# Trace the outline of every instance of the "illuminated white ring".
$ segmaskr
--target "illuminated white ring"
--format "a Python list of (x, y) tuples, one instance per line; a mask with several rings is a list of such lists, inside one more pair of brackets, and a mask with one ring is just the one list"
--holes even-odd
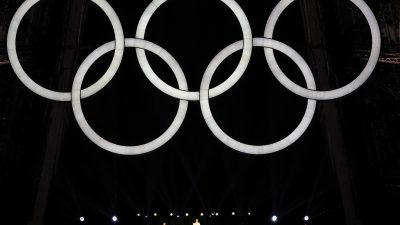
[[(135, 146), (124, 146), (115, 144), (108, 141), (99, 136), (90, 126), (87, 122), (82, 111), (80, 94), (81, 87), (85, 74), (93, 63), (100, 57), (110, 51), (114, 50), (115, 42), (110, 42), (97, 49), (88, 56), (79, 68), (73, 83), (72, 92), (72, 102), (73, 112), (78, 124), (87, 137), (98, 146), (108, 151), (123, 155), (134, 155), (146, 153), (156, 149), (160, 147), (173, 137), (180, 127), (185, 117), (188, 106), (188, 101), (180, 100), (179, 108), (174, 120), (168, 129), (158, 138), (146, 144)], [(183, 72), (178, 64), (170, 54), (160, 47), (154, 44), (144, 40), (127, 38), (125, 41), (126, 47), (133, 47), (145, 49), (152, 52), (162, 58), (172, 69), (178, 81), (178, 86), (183, 90), (187, 90), (187, 84)]]
[[(327, 91), (317, 91), (304, 88), (296, 84), (286, 77), (286, 76), (279, 67), (276, 60), (272, 49), (265, 49), (265, 53), (267, 61), (274, 75), (280, 83), (292, 92), (298, 95), (309, 99), (322, 100), (327, 100), (339, 98), (351, 93), (361, 86), (369, 77), (372, 73), (378, 61), (380, 53), (381, 43), (380, 30), (376, 19), (373, 13), (366, 3), (362, 0), (349, 0), (359, 8), (367, 20), (371, 31), (372, 41), (372, 47), (369, 59), (365, 67), (358, 77), (348, 84), (338, 89)], [(276, 23), (281, 14), (294, 0), (281, 0), (272, 12), (267, 22), (264, 35), (267, 38), (273, 38), (273, 34)]]
[[(229, 46), (220, 52), (210, 63), (206, 70), (201, 83), (200, 92), (200, 105), (203, 116), (208, 126), (212, 132), (221, 142), (233, 149), (248, 154), (266, 154), (275, 152), (283, 149), (289, 146), (293, 143), (303, 134), (310, 124), (314, 114), (316, 106), (316, 100), (308, 100), (306, 111), (300, 123), (292, 133), (283, 139), (272, 144), (260, 146), (250, 145), (239, 142), (235, 140), (226, 134), (222, 130), (217, 124), (212, 115), (209, 104), (209, 86), (213, 75), (219, 65), (230, 55), (242, 48), (242, 40)], [(315, 89), (316, 85), (311, 71), (307, 64), (301, 56), (290, 47), (280, 42), (271, 39), (261, 38), (253, 38), (253, 46), (272, 48), (277, 50), (285, 54), (293, 60), (298, 66), (304, 75), (308, 88)]]
[[(16, 37), (19, 26), (22, 19), (29, 9), (40, 0), (27, 0), (19, 7), (12, 20), (8, 32), (7, 47), (10, 63), (17, 76), (25, 86), (35, 93), (45, 98), (57, 101), (71, 101), (71, 92), (57, 92), (44, 88), (33, 81), (26, 73), (22, 67), (18, 58), (16, 48)], [(82, 98), (88, 97), (94, 94), (100, 90), (112, 79), (119, 67), (122, 60), (124, 48), (124, 36), (121, 24), (118, 17), (112, 7), (104, 0), (91, 0), (103, 10), (111, 22), (115, 35), (115, 52), (110, 66), (104, 75), (95, 83), (82, 91)]]
[[(232, 10), (239, 21), (243, 34), (244, 45), (241, 59), (237, 67), (233, 73), (229, 78), (219, 85), (210, 90), (210, 97), (214, 97), (225, 92), (237, 82), (243, 74), (249, 63), (252, 50), (252, 34), (249, 22), (245, 14), (239, 5), (233, 0), (220, 0), (224, 3)], [(148, 61), (144, 51), (140, 49), (136, 49), (136, 53), (138, 58), (139, 63), (144, 73), (151, 83), (163, 92), (169, 95), (179, 99), (195, 101), (199, 101), (199, 92), (191, 92), (177, 89), (167, 84), (158, 77), (152, 69)], [(147, 26), (151, 17), (158, 8), (160, 6), (168, 0), (153, 0), (146, 9), (141, 17), (140, 21), (139, 21), (136, 33), (136, 38), (140, 39), (144, 39)]]

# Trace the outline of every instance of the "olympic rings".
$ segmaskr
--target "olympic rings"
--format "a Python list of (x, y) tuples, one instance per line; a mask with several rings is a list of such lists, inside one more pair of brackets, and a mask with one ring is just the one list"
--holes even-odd
[[(100, 147), (111, 152), (123, 155), (134, 155), (146, 153), (156, 149), (164, 144), (173, 137), (180, 127), (185, 117), (188, 106), (188, 102), (184, 100), (180, 100), (178, 112), (173, 122), (167, 130), (158, 138), (146, 144), (135, 146), (123, 146), (111, 143), (98, 135), (90, 126), (87, 122), (83, 114), (80, 100), (81, 86), (86, 73), (92, 64), (103, 55), (108, 52), (114, 50), (115, 42), (110, 42), (97, 49), (88, 56), (79, 68), (74, 80), (72, 88), (72, 106), (74, 115), (81, 129), (90, 140)], [(172, 69), (178, 81), (179, 88), (183, 90), (187, 90), (187, 83), (183, 73), (178, 64), (170, 54), (160, 47), (147, 41), (138, 39), (125, 39), (126, 47), (133, 47), (146, 49), (161, 57)]]
[[(71, 93), (59, 92), (54, 91), (44, 88), (33, 81), (26, 73), (22, 67), (18, 58), (16, 48), (16, 38), (19, 26), (22, 19), (30, 8), (34, 6), (40, 0), (27, 0), (19, 7), (12, 20), (8, 31), (7, 44), (7, 49), (10, 63), (14, 71), (23, 84), (36, 94), (48, 99), (58, 101), (71, 101)], [(121, 63), (124, 50), (124, 36), (122, 26), (117, 15), (111, 6), (104, 0), (91, 0), (102, 9), (109, 19), (112, 25), (115, 35), (115, 43), (116, 45), (113, 59), (106, 73), (94, 84), (82, 91), (82, 98), (88, 97), (100, 91), (113, 78)]]
[[(377, 63), (380, 54), (381, 40), (378, 24), (374, 15), (366, 3), (362, 0), (350, 0), (359, 8), (366, 18), (372, 35), (372, 47), (370, 57), (364, 69), (356, 79), (345, 86), (331, 91), (316, 91), (315, 81), (310, 68), (301, 56), (290, 47), (278, 41), (272, 39), (275, 26), (278, 19), (282, 13), (294, 0), (281, 0), (270, 15), (265, 29), (264, 38), (253, 38), (248, 19), (239, 5), (233, 0), (220, 0), (232, 10), (239, 21), (243, 35), (243, 40), (234, 43), (223, 49), (209, 64), (203, 76), (199, 92), (188, 92), (188, 87), (184, 73), (176, 60), (165, 50), (159, 46), (144, 39), (146, 29), (149, 21), (154, 13), (166, 0), (153, 0), (146, 9), (141, 17), (136, 30), (136, 38), (124, 38), (122, 27), (118, 17), (111, 6), (104, 0), (91, 0), (103, 10), (111, 22), (115, 35), (115, 40), (100, 46), (87, 57), (79, 68), (73, 82), (71, 93), (57, 92), (46, 89), (35, 83), (24, 71), (18, 59), (16, 48), (16, 36), (20, 22), (29, 9), (40, 0), (26, 0), (18, 9), (11, 22), (8, 33), (7, 47), (11, 66), (22, 83), (35, 93), (43, 97), (57, 101), (71, 101), (74, 115), (80, 128), (89, 139), (101, 148), (114, 153), (125, 155), (134, 155), (147, 153), (160, 147), (172, 138), (179, 129), (186, 115), (189, 101), (199, 101), (202, 114), (207, 125), (215, 136), (226, 145), (235, 150), (249, 154), (269, 154), (283, 149), (294, 143), (306, 130), (310, 124), (314, 115), (316, 106), (316, 100), (326, 100), (340, 98), (356, 90), (366, 81), (373, 71)], [(248, 145), (235, 140), (223, 132), (213, 118), (209, 104), (209, 99), (223, 93), (232, 87), (244, 73), (249, 63), (253, 45), (257, 47), (264, 47), (268, 65), (274, 75), (282, 85), (294, 93), (308, 99), (306, 111), (300, 123), (288, 136), (277, 142), (261, 146)], [(123, 146), (112, 143), (99, 136), (90, 126), (84, 116), (81, 106), (81, 99), (91, 96), (103, 88), (114, 76), (120, 65), (125, 47), (134, 47), (141, 68), (150, 82), (167, 95), (180, 99), (177, 113), (171, 125), (161, 136), (148, 143), (136, 146)], [(287, 55), (297, 64), (304, 76), (307, 88), (301, 87), (289, 80), (279, 67), (274, 56), (273, 49), (277, 50)], [(110, 66), (105, 74), (96, 83), (81, 91), (82, 83), (85, 75), (93, 63), (103, 55), (114, 50), (114, 56)], [(241, 60), (232, 75), (218, 86), (210, 89), (209, 85), (215, 71), (218, 67), (228, 56), (243, 48)], [(178, 82), (179, 89), (172, 87), (164, 82), (155, 74), (146, 58), (145, 50), (151, 51), (165, 61), (173, 71)]]
[[(210, 63), (205, 72), (201, 83), (200, 92), (200, 105), (203, 116), (209, 128), (218, 139), (226, 145), (240, 152), (251, 154), (265, 154), (275, 152), (284, 149), (296, 141), (305, 131), (311, 122), (316, 108), (316, 100), (308, 100), (306, 111), (298, 127), (288, 136), (280, 141), (269, 145), (257, 146), (245, 144), (234, 140), (222, 131), (215, 121), (212, 115), (209, 104), (209, 85), (214, 73), (218, 67), (228, 56), (241, 49), (243, 45), (243, 41), (239, 41), (223, 49)], [(271, 39), (261, 38), (253, 38), (253, 45), (257, 47), (262, 47), (275, 49), (283, 53), (292, 59), (298, 66), (302, 72), (306, 80), (307, 87), (310, 89), (315, 89), (316, 87), (314, 79), (311, 70), (301, 56), (290, 47), (280, 42)]]
[[(329, 91), (318, 91), (306, 89), (294, 83), (282, 72), (277, 63), (272, 49), (265, 49), (265, 55), (269, 66), (274, 75), (282, 85), (292, 92), (305, 98), (319, 100), (328, 100), (340, 98), (351, 93), (360, 87), (369, 77), (372, 73), (379, 59), (381, 43), (380, 29), (376, 19), (373, 13), (366, 3), (362, 0), (349, 0), (359, 8), (367, 20), (372, 36), (372, 47), (369, 59), (364, 69), (356, 79), (343, 87)], [(281, 0), (273, 10), (267, 22), (264, 35), (267, 38), (272, 38), (275, 26), (278, 19), (282, 13), (294, 0)]]
[[(239, 5), (233, 0), (220, 0), (224, 3), (233, 11), (240, 23), (243, 35), (244, 45), (241, 59), (237, 67), (230, 77), (218, 86), (210, 90), (210, 97), (214, 97), (223, 93), (229, 89), (240, 79), (247, 67), (250, 60), (252, 49), (252, 34), (249, 22), (245, 14)], [(195, 101), (199, 101), (199, 92), (189, 92), (176, 89), (167, 84), (156, 75), (152, 69), (146, 57), (144, 49), (136, 49), (137, 58), (142, 69), (147, 78), (160, 90), (166, 94), (179, 99)], [(148, 23), (153, 14), (161, 5), (168, 0), (153, 0), (146, 9), (139, 21), (136, 33), (136, 38), (140, 39), (144, 39), (145, 34)]]

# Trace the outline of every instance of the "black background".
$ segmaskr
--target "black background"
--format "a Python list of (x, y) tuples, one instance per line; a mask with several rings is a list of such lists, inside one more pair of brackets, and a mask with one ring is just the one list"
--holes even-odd
[[(65, 105), (67, 125), (50, 189), (46, 215), (46, 224), (79, 224), (79, 216), (85, 216), (87, 224), (111, 224), (111, 217), (117, 214), (120, 224), (160, 224), (164, 221), (173, 224), (189, 224), (202, 212), (207, 215), (199, 221), (203, 224), (234, 223), (269, 224), (271, 216), (277, 214), (280, 224), (304, 224), (303, 217), (308, 214), (312, 220), (308, 224), (346, 224), (336, 172), (321, 125), (325, 122), (319, 111), (326, 102), (318, 102), (316, 114), (306, 133), (290, 147), (277, 153), (258, 156), (242, 154), (225, 146), (215, 138), (202, 118), (199, 103), (191, 102), (184, 122), (176, 135), (165, 145), (151, 153), (135, 156), (120, 156), (101, 149), (87, 139), (76, 123), (69, 103), (51, 102), (33, 94), (19, 82), (9, 65), (2, 65), (0, 72), (7, 85), (1, 99), (11, 99), (3, 110), (3, 129), (7, 135), (2, 147), (0, 203), (7, 224), (26, 224), (31, 218), (43, 161), (45, 141), (57, 137), (47, 129), (51, 119), (48, 109), (57, 104)], [(380, 79), (389, 71), (394, 74), (398, 67), (379, 64), (375, 73), (360, 90), (350, 96), (337, 100), (348, 157), (357, 214), (364, 224), (398, 224), (398, 196), (388, 191), (383, 174), (387, 167), (399, 165), (397, 134), (399, 119), (397, 99), (385, 93)], [(241, 142), (257, 145), (272, 143), (286, 136), (297, 126), (305, 110), (306, 100), (292, 94), (277, 82), (269, 70), (261, 48), (254, 48), (250, 64), (244, 75), (236, 85), (222, 95), (210, 100), (212, 112), (217, 122), (225, 132)], [(115, 78), (100, 93), (82, 101), (85, 116), (96, 132), (111, 142), (126, 145), (136, 145), (151, 141), (168, 128), (176, 113), (178, 100), (165, 95), (154, 87), (141, 72), (133, 48), (126, 48), (122, 64)], [(146, 40), (156, 43), (171, 53), (183, 68), (191, 91), (198, 91), (204, 70), (215, 55), (228, 45), (242, 39), (239, 23), (233, 14), (222, 2), (214, 0), (171, 0), (161, 6), (150, 21), (146, 35)], [(41, 85), (62, 91), (69, 91), (72, 82), (65, 88), (56, 87), (59, 57), (66, 49), (62, 42), (66, 31), (63, 26), (67, 18), (65, 11), (68, 1), (54, 1), (46, 0), (37, 4), (29, 13), (35, 12), (43, 17), (32, 25), (25, 18), (18, 36), (19, 43), (29, 43), (21, 47), (30, 56), (23, 66), (29, 75)], [(333, 3), (323, 1), (324, 23), (327, 46), (338, 85), (343, 85), (354, 79), (366, 63), (354, 57), (354, 49), (369, 49), (370, 37), (366, 21), (352, 13), (355, 7), (347, 4), (342, 8), (335, 8)], [(79, 48), (75, 50), (79, 60), (71, 71), (75, 72), (86, 56), (100, 45), (113, 40), (112, 26), (104, 14), (94, 3), (89, 3)], [(299, 3), (295, 1), (282, 15), (277, 24), (274, 38), (292, 47), (307, 59), (307, 46)], [(108, 1), (120, 18), (126, 37), (134, 37), (139, 18), (150, 1), (116, 1)], [(254, 37), (262, 37), (268, 16), (278, 1), (238, 1), (249, 19)], [(215, 73), (211, 85), (216, 86), (231, 74), (239, 61), (241, 52), (237, 52), (225, 61)], [(111, 52), (93, 64), (84, 81), (85, 88), (99, 78), (106, 70), (112, 58)], [(166, 82), (177, 87), (174, 76), (166, 64), (156, 56), (148, 53), (150, 63), (157, 74)], [(276, 52), (281, 69), (296, 83), (305, 86), (301, 73), (292, 61)], [(384, 112), (395, 116), (385, 119), (384, 138), (377, 138), (373, 119)], [(9, 10), (12, 15), (20, 4), (13, 3)], [(213, 212), (218, 212), (220, 217), (208, 217)], [(350, 15), (357, 17), (353, 21), (343, 15)], [(171, 211), (175, 217), (168, 217)]]

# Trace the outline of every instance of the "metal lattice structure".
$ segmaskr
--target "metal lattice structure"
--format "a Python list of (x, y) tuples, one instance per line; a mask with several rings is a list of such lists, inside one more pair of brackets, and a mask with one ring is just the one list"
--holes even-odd
[[(381, 63), (391, 64), (400, 65), (400, 53), (381, 53), (378, 62)], [(364, 50), (357, 50), (356, 53), (357, 57), (362, 60), (365, 61), (367, 61), (368, 60), (369, 52)]]

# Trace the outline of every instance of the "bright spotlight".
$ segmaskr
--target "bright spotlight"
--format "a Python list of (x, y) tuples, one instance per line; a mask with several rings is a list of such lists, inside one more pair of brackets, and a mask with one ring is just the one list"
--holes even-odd
[(170, 216), (173, 216), (173, 213), (170, 213)]
[(305, 216), (304, 219), (304, 221), (308, 221), (309, 220), (309, 216)]
[(232, 216), (236, 215), (235, 214), (235, 212), (232, 212)]
[(219, 215), (217, 211), (215, 214), (217, 217)]
[(157, 213), (154, 213), (154, 216), (157, 216)]
[(272, 221), (273, 222), (277, 222), (278, 218), (278, 217), (274, 215), (274, 217), (273, 215), (271, 219)]
[(142, 215), (139, 213), (136, 215), (139, 217)]
[(188, 212), (187, 214), (186, 212), (185, 216), (189, 216)]
[(178, 218), (181, 216), (177, 215), (177, 219)]
[(85, 221), (85, 218), (84, 217), (80, 217), (80, 221), (83, 222)]
[(115, 216), (113, 216), (112, 219), (113, 222), (117, 222), (118, 220), (119, 219)]
[(200, 213), (200, 216), (204, 216), (204, 214), (202, 213)]
[(249, 217), (251, 214), (251, 212), (248, 212)]

